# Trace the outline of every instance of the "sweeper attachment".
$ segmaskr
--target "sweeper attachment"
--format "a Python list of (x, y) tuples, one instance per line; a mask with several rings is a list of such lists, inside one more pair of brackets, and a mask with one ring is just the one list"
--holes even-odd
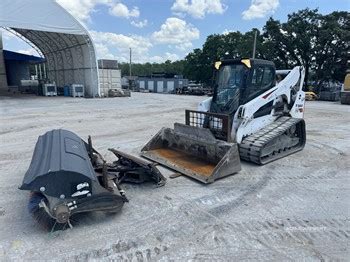
[(107, 163), (97, 151), (92, 147), (91, 138), (86, 143), (74, 133), (66, 130), (52, 130), (39, 137), (35, 148), (30, 166), (25, 175), (20, 189), (31, 191), (28, 209), (35, 219), (48, 230), (55, 230), (73, 226), (70, 219), (77, 214), (94, 211), (100, 211), (116, 213), (120, 211), (127, 199), (124, 192), (120, 186), (120, 182), (138, 182), (153, 181), (158, 185), (163, 185), (166, 181), (156, 168), (144, 160), (136, 158), (112, 149), (118, 160), (112, 163)]

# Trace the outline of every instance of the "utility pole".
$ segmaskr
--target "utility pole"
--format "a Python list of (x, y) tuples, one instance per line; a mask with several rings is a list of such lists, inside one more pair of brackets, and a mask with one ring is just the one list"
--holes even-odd
[(132, 62), (132, 50), (133, 49), (129, 48), (130, 50), (129, 65), (129, 82), (128, 80), (129, 84), (129, 90), (133, 89), (132, 88), (132, 78), (131, 80), (132, 72), (131, 66)]
[(131, 78), (132, 74), (131, 68), (132, 60), (132, 50), (130, 47), (130, 53), (129, 68), (129, 75)]
[(257, 34), (257, 30), (255, 30), (254, 39), (253, 50), (253, 54), (252, 58), (255, 59), (256, 47)]

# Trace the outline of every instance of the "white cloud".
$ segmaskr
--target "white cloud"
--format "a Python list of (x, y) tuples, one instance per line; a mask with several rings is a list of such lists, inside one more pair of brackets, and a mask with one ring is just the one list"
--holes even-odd
[(111, 6), (110, 11), (109, 9), (110, 14), (114, 15), (114, 16), (127, 18), (134, 17), (138, 17), (140, 16), (140, 12), (138, 8), (139, 7), (133, 7), (133, 9), (130, 9), (125, 5), (121, 3), (116, 3), (115, 5)]
[(104, 32), (90, 31), (91, 35), (95, 42), (99, 43), (104, 42), (109, 42), (110, 44), (115, 46), (119, 48), (127, 48), (125, 49), (132, 48), (143, 49), (142, 51), (148, 50), (152, 45), (147, 38), (135, 35), (127, 36), (126, 35), (107, 32)]
[(280, 31), (283, 35), (287, 35), (288, 32), (286, 31), (281, 28)]
[(193, 46), (191, 42), (183, 42), (185, 43), (181, 43), (175, 46), (175, 48), (181, 51), (186, 51), (190, 50)]
[(98, 5), (103, 5), (109, 7), (109, 14), (114, 16), (126, 18), (135, 17), (140, 17), (140, 12), (137, 6), (130, 9), (124, 4), (119, 1), (113, 0), (56, 0), (59, 4), (69, 12), (77, 19), (84, 24), (86, 22), (90, 22), (91, 14), (96, 11), (95, 7)]
[(97, 55), (98, 58), (105, 59), (116, 59), (118, 60), (116, 56), (109, 50), (107, 45), (103, 43), (95, 43), (95, 47)]
[(151, 57), (150, 57), (148, 62), (153, 63), (160, 63), (164, 61), (165, 61), (163, 57), (161, 56), (153, 56)]
[(195, 18), (204, 18), (206, 14), (221, 14), (225, 12), (227, 8), (223, 5), (221, 0), (176, 0), (171, 8), (171, 9), (175, 14), (179, 14), (181, 15), (188, 14)]
[(167, 61), (165, 60), (175, 61), (180, 59), (178, 55), (173, 53), (166, 52), (164, 55), (165, 56), (153, 56), (149, 58), (149, 62), (154, 63), (161, 63)]
[(147, 26), (148, 25), (148, 21), (146, 18), (145, 20), (137, 22), (138, 21), (131, 21), (131, 25), (132, 25), (138, 28), (143, 28)]
[(58, 4), (59, 4), (75, 17), (77, 19), (82, 22), (89, 21), (91, 13), (95, 11), (95, 6), (100, 5), (106, 5), (110, 6), (112, 4), (112, 0), (56, 0)]
[(174, 61), (179, 60), (179, 56), (177, 54), (166, 52), (165, 55), (165, 60), (169, 60)]
[(225, 30), (221, 33), (224, 35), (228, 35), (229, 33), (236, 32), (236, 30), (228, 29), (223, 29)]
[(148, 58), (149, 49), (153, 46), (148, 39), (140, 36), (135, 35), (127, 36), (126, 35), (106, 32), (89, 31), (94, 41), (97, 53), (97, 58), (109, 58), (116, 59), (122, 62), (127, 62), (129, 59), (129, 48), (132, 48), (133, 58), (134, 62), (146, 62)]
[(271, 14), (275, 12), (279, 5), (279, 0), (252, 0), (249, 8), (243, 12), (242, 13), (243, 19), (248, 20), (254, 19), (257, 18), (262, 18), (269, 14)]
[(183, 20), (178, 18), (171, 17), (166, 20), (164, 24), (161, 25), (160, 31), (157, 31), (152, 34), (152, 38), (155, 43), (160, 44), (168, 44), (175, 45), (178, 49), (183, 50), (187, 49), (192, 47), (192, 41), (198, 39), (199, 39), (200, 34), (199, 30), (190, 24)]
[(150, 56), (149, 53), (151, 47), (153, 46), (148, 38), (141, 37), (136, 35), (126, 36), (125, 35), (106, 32), (89, 31), (94, 41), (98, 59), (115, 59), (121, 62), (129, 62), (129, 48), (132, 48), (132, 58), (133, 62), (138, 63), (153, 62), (158, 63), (163, 62), (167, 60), (175, 61), (180, 59), (179, 55), (173, 53), (167, 52), (163, 55)]

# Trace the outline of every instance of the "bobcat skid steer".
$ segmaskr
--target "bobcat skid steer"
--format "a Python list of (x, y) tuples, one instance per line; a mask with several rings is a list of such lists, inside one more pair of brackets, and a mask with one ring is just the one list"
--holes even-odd
[[(304, 70), (301, 66), (290, 70), (276, 71), (274, 63), (266, 60), (252, 59), (232, 60), (223, 60), (215, 63), (216, 73), (216, 83), (214, 87), (214, 95), (200, 103), (197, 111), (186, 110), (185, 124), (175, 123), (173, 128), (163, 128), (143, 147), (141, 155), (145, 157), (204, 183), (211, 183), (217, 179), (236, 173), (241, 169), (240, 159), (260, 164), (265, 164), (303, 149), (306, 140), (305, 129), (305, 123), (303, 119), (305, 98), (302, 88), (304, 80)], [(275, 81), (277, 75), (280, 82)]]

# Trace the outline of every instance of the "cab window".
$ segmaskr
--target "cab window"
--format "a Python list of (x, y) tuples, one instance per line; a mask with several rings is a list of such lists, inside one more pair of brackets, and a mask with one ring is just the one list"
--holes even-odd
[(262, 83), (264, 72), (264, 67), (260, 66), (253, 69), (253, 71), (251, 85), (254, 87), (260, 87)]
[(270, 67), (265, 67), (264, 70), (262, 85), (265, 86), (271, 86), (272, 82), (273, 84), (274, 78), (274, 73), (272, 68)]
[(256, 65), (252, 70), (250, 75), (250, 79), (247, 82), (247, 90), (245, 90), (244, 99), (246, 101), (248, 101), (256, 97), (272, 87), (274, 83), (274, 72), (275, 72), (273, 67), (268, 65)]

